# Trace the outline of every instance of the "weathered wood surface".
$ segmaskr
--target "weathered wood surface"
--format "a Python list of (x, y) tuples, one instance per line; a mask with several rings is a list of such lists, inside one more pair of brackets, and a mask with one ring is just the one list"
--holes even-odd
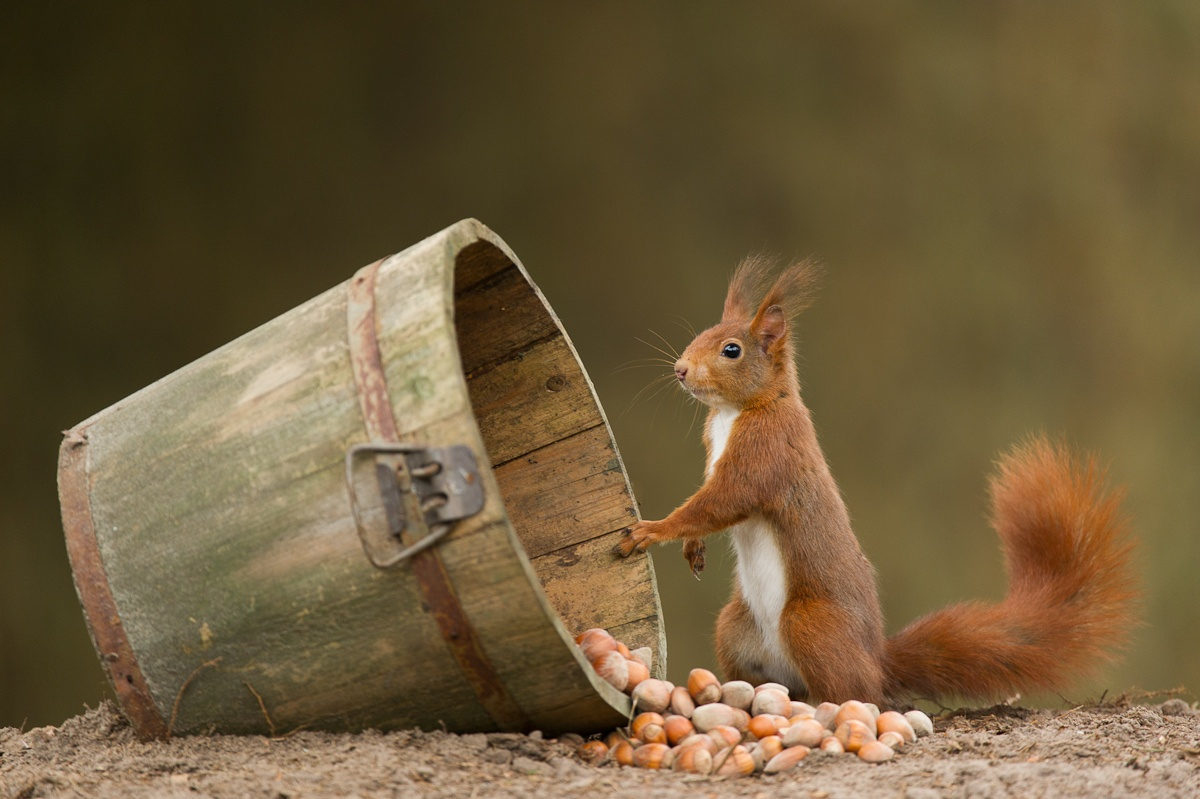
[[(650, 562), (630, 572), (607, 563), (617, 532), (638, 519), (624, 468), (589, 380), (559, 322), (518, 265), (506, 269), (487, 271), (487, 277), (457, 292), (456, 326), (472, 404), (513, 525), (552, 603), (569, 630), (576, 632), (594, 626), (615, 628), (639, 619), (653, 619), (654, 630), (641, 631), (631, 645), (652, 647), (657, 665), (666, 661), (657, 592), (624, 591), (617, 575), (637, 574), (644, 583), (654, 586)], [(580, 584), (581, 569), (571, 568), (572, 553), (582, 543), (602, 539), (592, 553), (614, 579), (589, 584), (582, 593), (589, 601), (567, 601)]]
[(514, 264), (481, 280), (456, 288), (455, 299), (455, 321), (463, 371), (470, 379), (483, 369), (518, 357), (533, 343), (552, 336), (561, 336), (561, 331), (519, 269)]
[[(82, 423), (94, 534), (116, 606), (158, 711), (176, 731), (284, 732), (290, 729), (434, 726), (463, 730), (493, 729), (403, 566), (378, 570), (365, 558), (349, 511), (342, 469), (347, 448), (366, 439), (346, 344), (346, 288), (344, 283)], [(378, 271), (376, 328), (393, 412), (402, 438), (416, 443), (469, 445), (480, 460), (487, 502), (481, 514), (459, 523), (437, 549), (501, 682), (535, 727), (551, 730), (602, 728), (619, 720), (629, 703), (589, 669), (567, 635), (588, 626), (603, 625), (664, 657), (658, 600), (649, 559), (614, 560), (607, 554), (616, 530), (635, 518), (629, 486), (593, 390), (558, 322), (505, 245), (481, 224), (468, 219), (388, 259)]]

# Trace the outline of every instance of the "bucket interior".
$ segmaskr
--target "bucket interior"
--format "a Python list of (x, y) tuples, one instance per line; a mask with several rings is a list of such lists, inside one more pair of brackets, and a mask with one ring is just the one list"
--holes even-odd
[(548, 598), (572, 635), (591, 627), (604, 627), (632, 647), (651, 646), (658, 666), (663, 660), (658, 598), (652, 567), (645, 555), (631, 561), (617, 560), (611, 551), (623, 528), (637, 520), (632, 493), (610, 430), (589, 379), (558, 319), (520, 266), (495, 244), (481, 240), (461, 250), (456, 259), (454, 309), (457, 340), (471, 403), (512, 524)]

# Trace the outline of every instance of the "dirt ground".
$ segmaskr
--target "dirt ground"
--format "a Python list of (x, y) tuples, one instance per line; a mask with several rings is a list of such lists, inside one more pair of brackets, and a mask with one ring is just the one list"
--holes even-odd
[(931, 799), (935, 797), (1200, 796), (1200, 714), (1185, 702), (1175, 698), (1158, 705), (1116, 703), (1058, 711), (1000, 707), (936, 717), (934, 734), (917, 741), (886, 764), (868, 765), (852, 755), (813, 754), (794, 771), (776, 776), (729, 779), (582, 764), (565, 743), (541, 739), (540, 734), (458, 734), (412, 731), (352, 734), (301, 732), (282, 738), (222, 736), (179, 738), (164, 742), (139, 742), (113, 705), (106, 703), (60, 725), (29, 730), (0, 729), (0, 797), (265, 797), (272, 799), (337, 796), (490, 798), (495, 797), (702, 797), (807, 798), (871, 796)]

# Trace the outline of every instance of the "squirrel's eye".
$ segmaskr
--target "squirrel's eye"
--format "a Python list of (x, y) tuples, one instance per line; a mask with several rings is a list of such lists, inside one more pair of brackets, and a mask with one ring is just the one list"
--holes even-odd
[(731, 359), (735, 359), (739, 357), (742, 351), (740, 345), (733, 343), (728, 343), (722, 348), (721, 353), (723, 356)]

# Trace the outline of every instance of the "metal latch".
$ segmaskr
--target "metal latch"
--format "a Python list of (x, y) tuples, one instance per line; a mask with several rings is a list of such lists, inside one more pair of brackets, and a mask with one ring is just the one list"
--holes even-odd
[[(444, 447), (424, 447), (394, 443), (366, 443), (352, 446), (346, 453), (346, 483), (352, 513), (364, 551), (374, 565), (381, 568), (391, 567), (435, 544), (449, 532), (453, 522), (478, 513), (484, 505), (484, 494), (476, 460), (470, 448), (464, 445)], [(374, 457), (374, 469), (386, 522), (386, 532), (378, 525), (366, 525), (356, 488), (355, 468), (359, 460), (369, 456)]]

